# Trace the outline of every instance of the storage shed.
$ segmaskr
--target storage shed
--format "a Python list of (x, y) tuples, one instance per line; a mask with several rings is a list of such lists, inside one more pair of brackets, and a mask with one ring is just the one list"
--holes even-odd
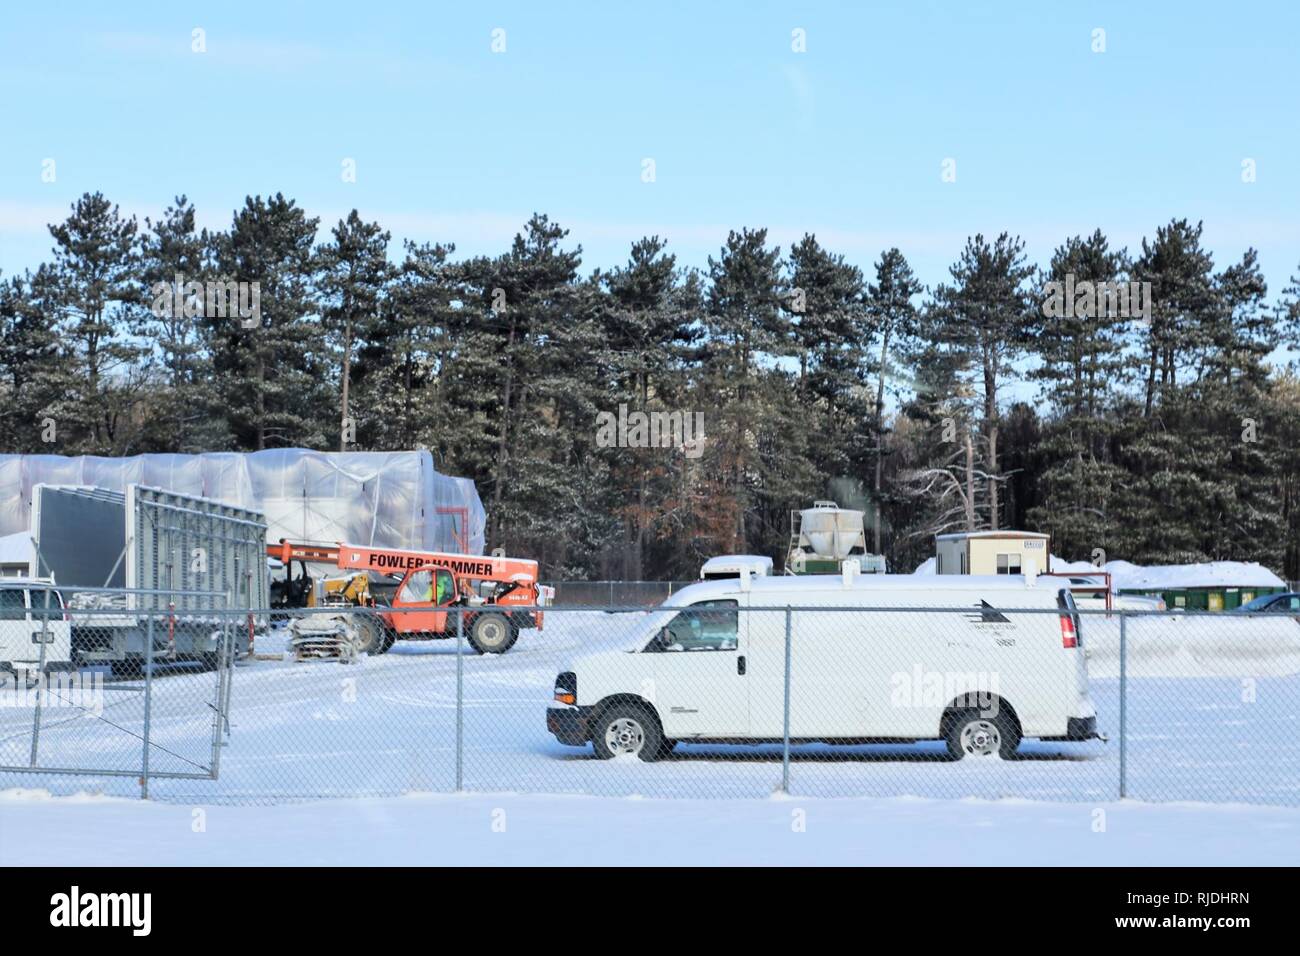
[(1017, 575), (1027, 573), (1032, 565), (1034, 573), (1039, 574), (1050, 571), (1050, 536), (1046, 534), (1014, 530), (1002, 530), (941, 534), (936, 536), (936, 574)]

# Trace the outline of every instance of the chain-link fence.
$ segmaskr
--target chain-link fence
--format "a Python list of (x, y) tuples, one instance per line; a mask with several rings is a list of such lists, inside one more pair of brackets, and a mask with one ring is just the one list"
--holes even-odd
[[(1052, 800), (1143, 799), (1300, 804), (1300, 622), (1291, 616), (1079, 610), (1045, 589), (1033, 607), (1003, 607), (979, 599), (965, 607), (756, 606), (743, 597), (714, 599), (685, 608), (560, 608), (529, 609), (457, 608), (412, 611), (342, 608), (281, 612), (247, 642), (246, 618), (229, 617), (222, 629), (238, 656), (234, 667), (203, 671), (204, 660), (148, 666), (152, 679), (105, 677), (103, 715), (52, 728), (48, 710), (41, 726), (38, 766), (133, 772), (149, 752), (152, 796), (177, 801), (251, 803), (457, 790), (709, 798), (758, 797), (781, 791), (808, 796), (1015, 797)], [(33, 707), (7, 709), (0, 785), (127, 794), (136, 791), (131, 779), (89, 775), (68, 778), (11, 773), (29, 767)], [(163, 771), (190, 769), (203, 780), (164, 778)]]
[[(248, 630), (233, 615), (217, 612), (179, 614), (169, 609), (183, 593), (84, 589), (76, 592), (34, 585), (0, 590), (0, 751), (0, 776), (11, 786), (46, 785), (58, 790), (96, 788), (118, 793), (133, 789), (145, 795), (156, 780), (217, 780), (223, 736), (229, 730), (228, 709), (233, 661), (246, 650)], [(138, 610), (147, 601), (151, 610)]]

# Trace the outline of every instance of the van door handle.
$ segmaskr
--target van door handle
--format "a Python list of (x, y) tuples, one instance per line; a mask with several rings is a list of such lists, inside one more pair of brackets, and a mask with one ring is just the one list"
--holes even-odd
[(742, 676), (746, 674), (746, 660), (745, 656), (741, 655), (737, 657), (737, 673)]

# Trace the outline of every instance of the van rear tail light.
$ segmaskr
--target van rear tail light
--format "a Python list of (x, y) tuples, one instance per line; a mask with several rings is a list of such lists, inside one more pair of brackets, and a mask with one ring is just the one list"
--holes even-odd
[(1060, 615), (1060, 624), (1063, 648), (1069, 649), (1078, 647), (1078, 635), (1073, 617), (1069, 615)]

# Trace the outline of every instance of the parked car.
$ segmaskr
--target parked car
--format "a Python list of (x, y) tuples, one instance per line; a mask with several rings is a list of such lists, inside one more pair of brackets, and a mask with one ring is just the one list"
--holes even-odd
[(44, 643), (44, 668), (48, 671), (71, 668), (71, 629), (60, 593), (46, 580), (30, 578), (0, 578), (0, 670), (17, 674), (21, 672), (29, 676), (40, 668)]
[(1262, 595), (1249, 602), (1233, 609), (1233, 613), (1249, 613), (1286, 614), (1295, 616), (1300, 620), (1300, 593), (1290, 592)]
[(1109, 606), (1107, 606), (1105, 578), (1100, 575), (1094, 576), (1083, 575), (1066, 578), (1078, 607), (1082, 610), (1110, 610), (1163, 611), (1167, 610), (1166, 602), (1159, 596), (1127, 594), (1111, 594)]
[(591, 741), (599, 758), (631, 753), (646, 761), (666, 755), (678, 741), (771, 742), (784, 737), (785, 606), (799, 607), (791, 616), (791, 671), (790, 736), (793, 740), (829, 742), (945, 740), (951, 757), (1012, 755), (1023, 737), (1082, 741), (1096, 736), (1096, 712), (1090, 699), (1080, 617), (1069, 589), (1047, 578), (954, 576), (740, 577), (699, 583), (679, 591), (634, 631), (630, 650), (598, 653), (579, 658), (557, 677), (546, 726), (561, 743), (580, 747)]

